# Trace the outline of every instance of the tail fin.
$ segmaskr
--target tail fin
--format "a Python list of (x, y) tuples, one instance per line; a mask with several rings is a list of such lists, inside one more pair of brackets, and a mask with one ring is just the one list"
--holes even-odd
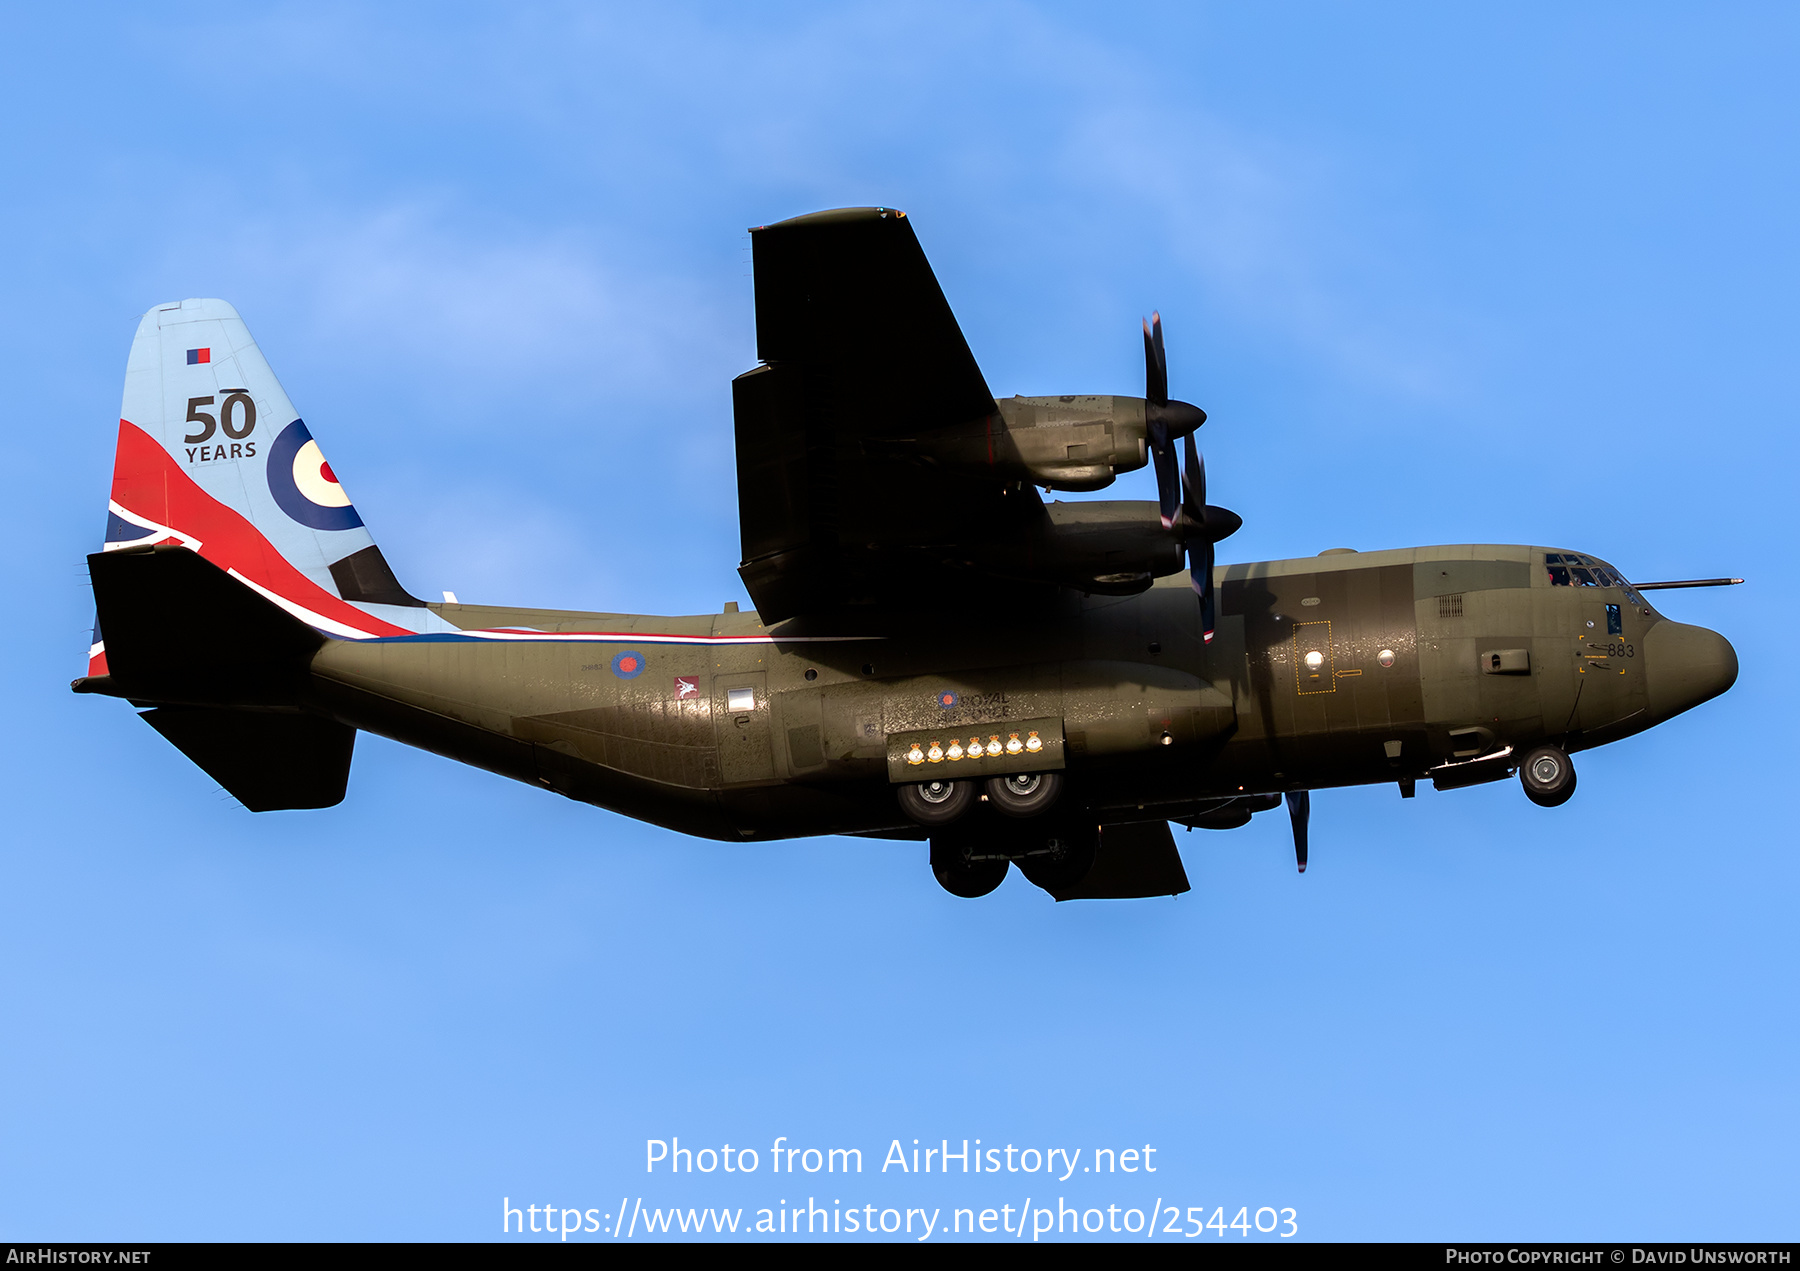
[[(318, 631), (343, 638), (402, 636), (437, 627), (437, 617), (401, 587), (355, 508), (235, 310), (222, 300), (200, 299), (159, 306), (143, 316), (128, 361), (106, 536), (105, 550), (165, 544), (187, 547)], [(97, 628), (90, 656), (90, 675), (106, 674), (106, 647)]]

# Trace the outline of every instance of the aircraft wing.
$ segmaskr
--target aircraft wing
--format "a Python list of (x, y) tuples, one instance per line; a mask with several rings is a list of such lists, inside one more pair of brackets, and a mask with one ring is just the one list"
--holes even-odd
[(771, 624), (802, 615), (953, 605), (976, 595), (999, 599), (1024, 584), (1034, 546), (1045, 533), (1046, 511), (1034, 487), (980, 464), (937, 465), (922, 438), (1001, 429), (997, 405), (903, 212), (865, 207), (818, 213), (752, 230), (759, 366), (733, 382), (744, 581), (764, 621)]

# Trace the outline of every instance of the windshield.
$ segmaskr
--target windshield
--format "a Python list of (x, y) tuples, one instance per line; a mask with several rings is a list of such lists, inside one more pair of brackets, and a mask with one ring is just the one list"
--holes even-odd
[(1645, 603), (1637, 592), (1619, 572), (1597, 558), (1569, 552), (1546, 552), (1544, 560), (1550, 583), (1554, 586), (1590, 587), (1618, 587), (1624, 590), (1627, 599), (1632, 605), (1641, 606)]
[(1629, 583), (1611, 567), (1595, 558), (1574, 553), (1549, 552), (1545, 557), (1545, 563), (1551, 584), (1557, 586), (1609, 586), (1628, 587)]

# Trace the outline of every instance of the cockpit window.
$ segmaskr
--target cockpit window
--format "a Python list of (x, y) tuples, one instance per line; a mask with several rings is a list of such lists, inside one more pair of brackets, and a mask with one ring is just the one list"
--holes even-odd
[(1628, 587), (1626, 580), (1611, 568), (1593, 558), (1573, 553), (1545, 553), (1545, 563), (1550, 582), (1554, 586)]

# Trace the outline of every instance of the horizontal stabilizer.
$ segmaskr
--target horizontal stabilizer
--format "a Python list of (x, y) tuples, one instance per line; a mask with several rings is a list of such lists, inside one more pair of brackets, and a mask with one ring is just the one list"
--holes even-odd
[(1094, 865), (1078, 883), (1051, 892), (1057, 901), (1081, 899), (1127, 899), (1177, 895), (1192, 890), (1168, 823), (1156, 822), (1103, 826)]
[(251, 812), (330, 807), (342, 801), (346, 791), (356, 729), (311, 715), (189, 707), (164, 707), (144, 712), (142, 717)]
[(324, 642), (323, 635), (195, 553), (177, 545), (91, 554), (88, 561), (114, 694), (140, 701), (227, 705), (291, 704), (296, 701), (312, 655)]

